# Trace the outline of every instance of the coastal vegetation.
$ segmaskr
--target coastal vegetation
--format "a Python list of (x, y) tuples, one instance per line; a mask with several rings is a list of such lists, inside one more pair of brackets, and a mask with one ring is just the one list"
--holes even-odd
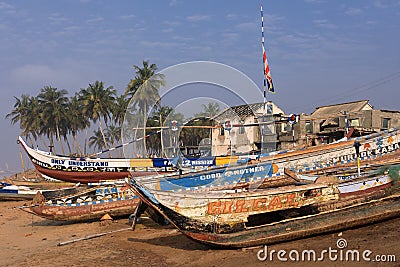
[[(185, 120), (183, 114), (174, 114), (173, 108), (161, 105), (159, 101), (159, 88), (165, 85), (165, 77), (161, 74), (156, 74), (157, 68), (156, 64), (151, 64), (147, 61), (143, 61), (142, 66), (134, 65), (134, 78), (129, 81), (124, 93), (119, 95), (113, 86), (107, 86), (104, 82), (97, 80), (70, 96), (68, 90), (47, 86), (40, 89), (40, 93), (36, 96), (31, 96), (27, 94), (23, 94), (19, 97), (14, 96), (15, 102), (11, 111), (5, 116), (14, 124), (19, 124), (21, 135), (29, 141), (32, 146), (38, 146), (39, 142), (46, 147), (50, 146), (62, 153), (76, 156), (90, 155), (87, 147), (97, 150), (106, 150), (117, 145), (121, 142), (121, 128), (124, 122), (125, 114), (130, 101), (134, 101), (130, 105), (135, 109), (143, 114), (147, 114), (149, 108), (154, 108), (149, 116), (143, 116), (143, 124), (150, 129), (142, 129), (142, 136), (146, 136), (157, 127), (161, 127), (167, 117), (173, 117), (181, 123)], [(181, 135), (182, 144), (198, 144), (203, 139), (210, 136), (210, 129), (184, 128)], [(201, 120), (190, 121), (190, 125), (210, 125), (210, 117), (214, 116), (220, 111), (217, 103), (210, 103), (203, 105), (204, 111), (194, 116), (209, 118)], [(161, 145), (161, 134), (155, 134), (146, 139), (147, 150), (150, 154), (162, 156), (163, 152)], [(157, 103), (155, 107), (151, 107), (153, 102)], [(117, 155), (122, 156), (121, 150)]]

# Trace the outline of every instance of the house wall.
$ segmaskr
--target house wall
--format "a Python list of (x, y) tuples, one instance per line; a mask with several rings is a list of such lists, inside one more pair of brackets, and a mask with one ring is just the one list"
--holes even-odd
[[(283, 113), (284, 112), (274, 106), (274, 117), (278, 142), (278, 149), (290, 149), (294, 147), (305, 147), (338, 140), (346, 135), (346, 126), (344, 114), (336, 114), (339, 125), (328, 126), (321, 130), (321, 124), (326, 120), (323, 118), (316, 118), (311, 115), (303, 114), (298, 115), (300, 120), (294, 126), (294, 143), (291, 127), (286, 128), (288, 116)], [(234, 153), (246, 153), (257, 149), (256, 144), (260, 144), (261, 140), (260, 128), (257, 126), (245, 127), (245, 133), (239, 134), (240, 127), (233, 127), (229, 135), (226, 130), (224, 136), (220, 136), (220, 129), (213, 129), (212, 134), (212, 155), (226, 155), (230, 153), (229, 145), (231, 136), (232, 144), (232, 149)], [(348, 114), (347, 117), (351, 128), (351, 120), (358, 119), (359, 126), (354, 127), (359, 133), (364, 134), (386, 130), (382, 124), (383, 119), (389, 119), (389, 128), (400, 128), (400, 111), (376, 110), (371, 109), (371, 105), (365, 105), (362, 109)], [(257, 120), (253, 115), (246, 118), (245, 121), (231, 120), (231, 124), (238, 124), (242, 123), (247, 124), (255, 123)], [(307, 132), (307, 122), (309, 122), (311, 131)], [(335, 119), (335, 115), (332, 114), (328, 118)], [(263, 112), (260, 108), (259, 113)], [(255, 115), (260, 117), (260, 114)]]
[[(259, 136), (258, 126), (246, 126), (242, 132), (241, 127), (234, 127), (229, 131), (224, 130), (224, 135), (221, 135), (221, 128), (217, 128), (212, 130), (212, 156), (221, 155), (226, 155), (230, 154), (230, 141), (232, 141), (232, 153), (246, 153), (255, 149), (254, 143), (258, 141), (257, 137)], [(249, 124), (254, 123), (254, 117), (249, 117), (244, 121), (232, 120), (230, 124)]]

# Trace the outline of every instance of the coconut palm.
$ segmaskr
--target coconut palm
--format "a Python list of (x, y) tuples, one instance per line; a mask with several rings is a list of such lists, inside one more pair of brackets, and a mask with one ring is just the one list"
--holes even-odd
[(207, 104), (202, 104), (203, 111), (199, 113), (195, 114), (195, 117), (207, 117), (211, 118), (217, 115), (220, 111), (220, 107), (218, 103), (214, 102), (210, 102), (206, 105)]
[(89, 147), (95, 146), (94, 147), (95, 149), (102, 150), (107, 147), (106, 146), (107, 139), (105, 139), (102, 132), (99, 127), (99, 129), (97, 130), (95, 130), (93, 136), (92, 135), (89, 139)]
[(118, 125), (122, 126), (122, 125), (124, 121), (125, 115), (129, 101), (126, 97), (126, 95), (121, 95), (117, 97), (116, 96), (115, 103), (112, 109), (112, 115), (114, 122)]
[(40, 90), (42, 91), (38, 96), (38, 101), (40, 106), (41, 114), (41, 118), (43, 121), (45, 126), (42, 130), (47, 136), (50, 140), (51, 145), (54, 145), (53, 140), (54, 135), (60, 143), (63, 154), (64, 154), (64, 150), (63, 146), (61, 142), (61, 129), (60, 131), (62, 125), (66, 126), (65, 122), (66, 114), (67, 106), (69, 99), (65, 96), (69, 93), (66, 89), (59, 90), (50, 86), (46, 86)]
[(109, 125), (107, 129), (107, 133), (106, 135), (107, 139), (112, 146), (116, 146), (116, 145), (121, 139), (121, 126)]
[(23, 131), (21, 135), (30, 138), (31, 135), (36, 142), (36, 140), (40, 129), (38, 115), (39, 117), (37, 98), (31, 97), (28, 95), (24, 94), (19, 98), (14, 96), (16, 101), (14, 105), (14, 109), (9, 113), (6, 116), (7, 119), (10, 119), (12, 124), (15, 124), (19, 122), (20, 129)]
[[(130, 81), (125, 91), (125, 95), (129, 97), (133, 97), (133, 105), (138, 107), (140, 115), (143, 119), (143, 137), (147, 136), (146, 135), (146, 130), (145, 128), (148, 115), (149, 108), (152, 108), (159, 100), (159, 95), (158, 91), (161, 86), (165, 86), (164, 74), (156, 74), (157, 67), (155, 63), (150, 65), (148, 61), (142, 61), (143, 67), (140, 67), (136, 65), (132, 66), (135, 70), (135, 78)], [(144, 154), (146, 153), (146, 140), (143, 143), (143, 156), (148, 156)]]
[(82, 101), (78, 100), (79, 95), (77, 93), (76, 95), (70, 98), (68, 108), (68, 120), (69, 132), (72, 136), (73, 142), (76, 148), (76, 154), (79, 154), (79, 144), (76, 139), (78, 132), (85, 129), (87, 130), (90, 126), (90, 121), (88, 117), (84, 116), (83, 112), (83, 106)]
[(94, 83), (89, 85), (86, 89), (81, 89), (79, 96), (79, 100), (82, 101), (83, 107), (82, 111), (85, 117), (90, 118), (94, 123), (99, 122), (99, 128), (101, 135), (103, 138), (103, 143), (108, 149), (106, 138), (103, 130), (102, 119), (106, 125), (108, 121), (111, 117), (112, 109), (114, 105), (115, 98), (116, 92), (111, 85), (110, 87), (104, 88), (104, 83), (100, 81), (95, 81)]

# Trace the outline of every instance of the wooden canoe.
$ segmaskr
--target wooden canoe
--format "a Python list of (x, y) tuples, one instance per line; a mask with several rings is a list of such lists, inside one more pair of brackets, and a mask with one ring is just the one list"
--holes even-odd
[(108, 214), (112, 217), (128, 216), (133, 213), (134, 210), (139, 202), (139, 199), (132, 193), (130, 189), (119, 187), (109, 186), (107, 187), (100, 187), (90, 188), (67, 195), (59, 194), (53, 199), (46, 199), (42, 194), (38, 193), (35, 197), (30, 205), (20, 207), (20, 209), (27, 212), (50, 220), (71, 221), (75, 222), (99, 219), (104, 215)]
[(375, 222), (400, 215), (400, 194), (398, 181), (394, 183), (386, 174), (375, 177), (362, 178), (358, 181), (352, 181), (335, 184), (315, 186), (307, 185), (282, 187), (274, 190), (269, 189), (252, 192), (251, 196), (242, 194), (224, 194), (220, 193), (214, 198), (209, 191), (207, 196), (201, 195), (196, 196), (184, 193), (161, 192), (143, 187), (132, 178), (130, 183), (133, 189), (142, 201), (160, 213), (184, 234), (197, 241), (211, 245), (226, 247), (243, 247), (274, 243), (347, 228)]

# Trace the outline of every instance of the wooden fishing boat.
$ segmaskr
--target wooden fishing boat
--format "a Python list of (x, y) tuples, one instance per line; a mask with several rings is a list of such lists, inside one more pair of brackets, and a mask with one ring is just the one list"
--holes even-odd
[(27, 212), (50, 220), (71, 221), (76, 222), (96, 219), (100, 219), (103, 215), (108, 214), (112, 217), (128, 216), (132, 213), (138, 204), (139, 200), (129, 188), (111, 185), (112, 186), (91, 187), (83, 189), (78, 189), (65, 191), (65, 190), (54, 191), (49, 193), (45, 192), (37, 194), (30, 205), (20, 207), (20, 209)]
[(0, 200), (32, 200), (36, 194), (39, 190), (28, 188), (30, 187), (19, 185), (15, 185), (3, 182), (0, 181)]
[(197, 241), (212, 245), (226, 247), (243, 247), (274, 243), (370, 223), (400, 215), (400, 193), (398, 180), (394, 181), (385, 174), (342, 182), (318, 182), (311, 184), (295, 185), (236, 193), (230, 191), (186, 192), (177, 192), (159, 191), (145, 187), (133, 179), (130, 180), (130, 185), (142, 201), (165, 217), (185, 235)]
[[(275, 175), (279, 175), (283, 173), (285, 169), (289, 169), (298, 173), (305, 173), (316, 172), (320, 170), (325, 171), (340, 167), (353, 166), (359, 157), (362, 166), (368, 165), (372, 162), (376, 163), (384, 156), (383, 162), (398, 161), (400, 153), (400, 131), (396, 129), (389, 131), (384, 131), (381, 133), (376, 133), (361, 137), (354, 138), (347, 141), (294, 150), (275, 152), (268, 154), (262, 155), (258, 158), (261, 162), (266, 161), (270, 161), (273, 165)], [(355, 148), (356, 143), (358, 147), (358, 154)]]
[[(133, 159), (115, 158), (70, 157), (57, 155), (29, 147), (20, 136), (18, 142), (26, 152), (33, 164), (35, 168), (42, 176), (63, 181), (77, 183), (86, 183), (97, 182), (107, 180), (117, 180), (132, 176), (145, 176), (156, 175), (173, 171), (173, 159), (161, 158), (153, 158), (143, 159), (137, 158)], [(222, 156), (221, 157), (193, 158), (186, 159), (180, 164), (184, 167), (190, 167), (197, 168), (212, 166), (222, 166), (233, 162), (237, 162), (238, 157)]]
[[(187, 191), (211, 188), (218, 189), (231, 185), (232, 189), (251, 186), (260, 188), (281, 186), (294, 184), (300, 181), (287, 174), (288, 171), (298, 174), (322, 174), (342, 176), (342, 180), (346, 178), (342, 173), (352, 171), (352, 177), (358, 177), (356, 166), (365, 171), (377, 168), (383, 164), (391, 164), (400, 163), (399, 132), (396, 130), (379, 135), (375, 134), (355, 139), (341, 143), (332, 144), (306, 149), (291, 151), (261, 157), (257, 160), (253, 160), (239, 164), (233, 164), (223, 167), (216, 167), (206, 170), (191, 172), (179, 175), (175, 174), (141, 177), (137, 177), (138, 182), (150, 188), (167, 191)], [(359, 143), (361, 147), (357, 156), (354, 146), (355, 141)]]

